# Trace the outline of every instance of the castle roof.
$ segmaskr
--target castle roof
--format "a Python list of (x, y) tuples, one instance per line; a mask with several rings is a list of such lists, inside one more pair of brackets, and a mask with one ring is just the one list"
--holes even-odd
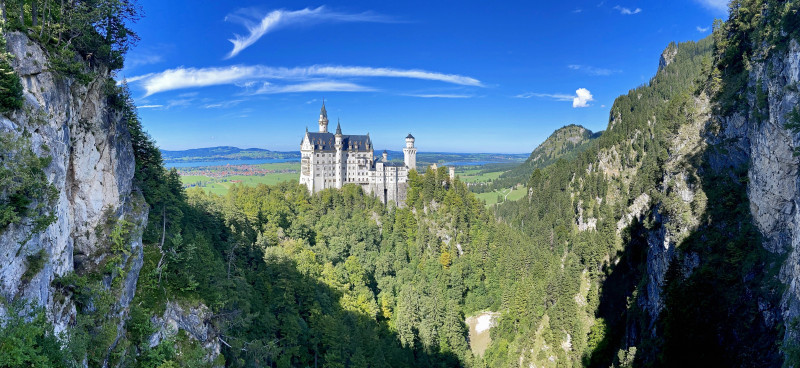
[(414, 139), (414, 137), (409, 133), (407, 137), (406, 136), (407, 140), (409, 138)]
[(321, 109), (320, 114), (326, 118), (327, 118), (327, 112), (325, 106), (324, 99), (322, 105)]
[[(371, 141), (368, 135), (342, 135), (342, 143), (344, 151), (361, 152), (369, 152), (371, 149)], [(306, 133), (310, 141), (313, 146), (315, 151), (326, 150), (335, 150), (335, 138), (334, 134), (327, 132), (325, 133), (313, 132)]]

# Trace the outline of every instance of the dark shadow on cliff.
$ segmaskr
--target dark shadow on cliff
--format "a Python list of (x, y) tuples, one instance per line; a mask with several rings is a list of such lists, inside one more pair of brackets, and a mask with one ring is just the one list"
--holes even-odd
[[(696, 183), (708, 198), (706, 212), (701, 216), (701, 226), (683, 241), (669, 268), (663, 292), (665, 304), (657, 326), (661, 340), (654, 344), (655, 350), (650, 353), (656, 365), (673, 366), (746, 366), (757, 367), (780, 366), (782, 361), (779, 350), (782, 332), (778, 307), (783, 287), (777, 279), (781, 257), (770, 253), (763, 248), (761, 236), (751, 215), (747, 193), (747, 165), (720, 165), (729, 154), (727, 148), (712, 146), (693, 160), (700, 180)], [(689, 256), (699, 261), (689, 262)]]
[[(605, 319), (607, 327), (604, 338), (584, 364), (588, 366), (607, 366), (618, 361), (617, 352), (636, 346), (634, 366), (716, 366), (757, 367), (780, 366), (782, 361), (779, 349), (783, 329), (778, 308), (782, 287), (777, 278), (781, 258), (765, 250), (750, 213), (747, 191), (747, 166), (739, 164), (720, 165), (720, 157), (729, 153), (721, 148), (713, 146), (689, 160), (697, 171), (698, 178), (689, 184), (707, 195), (707, 206), (700, 220), (700, 226), (678, 245), (670, 264), (662, 292), (663, 308), (657, 321), (653, 322), (639, 307), (639, 301), (630, 298), (636, 294), (643, 295), (647, 280), (647, 236), (661, 225), (658, 214), (651, 213), (644, 221), (648, 227), (635, 223), (629, 227), (620, 263), (609, 268), (607, 278), (601, 287), (601, 299), (597, 316)], [(652, 325), (655, 331), (654, 335), (649, 331)]]
[(629, 305), (637, 286), (644, 275), (647, 249), (646, 230), (638, 220), (634, 219), (633, 223), (622, 231), (623, 240), (626, 245), (623, 251), (617, 254), (618, 263), (609, 265), (604, 269), (606, 276), (600, 291), (600, 303), (595, 316), (605, 321), (602, 327), (602, 338), (588, 357), (584, 357), (583, 364), (590, 367), (608, 367), (614, 359), (620, 347), (626, 345), (625, 341), (636, 338), (635, 329), (628, 328), (638, 322), (636, 305)]

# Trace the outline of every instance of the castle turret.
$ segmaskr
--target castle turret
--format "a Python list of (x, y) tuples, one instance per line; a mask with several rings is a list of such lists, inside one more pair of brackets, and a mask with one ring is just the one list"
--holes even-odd
[(323, 102), (320, 113), (319, 122), (319, 132), (322, 133), (327, 133), (328, 120), (327, 113), (325, 106), (324, 99)]
[(343, 135), (341, 129), (340, 123), (337, 118), (337, 126), (335, 136), (335, 145), (336, 153), (335, 160), (336, 164), (335, 169), (335, 174), (336, 188), (341, 188), (343, 185), (344, 177), (344, 173), (343, 140)]
[(403, 149), (404, 155), (404, 162), (406, 166), (410, 169), (416, 169), (416, 156), (417, 150), (414, 145), (416, 139), (409, 133), (407, 137), (405, 138), (406, 144), (405, 148)]
[(383, 162), (387, 162), (388, 160), (388, 153), (385, 149), (382, 154), (382, 160)]

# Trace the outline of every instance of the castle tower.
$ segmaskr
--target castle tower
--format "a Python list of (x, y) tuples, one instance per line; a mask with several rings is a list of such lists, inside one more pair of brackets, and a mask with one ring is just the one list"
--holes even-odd
[(344, 168), (343, 163), (343, 136), (340, 125), (340, 123), (337, 119), (337, 126), (335, 136), (335, 145), (336, 153), (335, 160), (336, 164), (335, 169), (335, 182), (336, 188), (341, 188), (343, 185)]
[(407, 137), (405, 138), (406, 144), (405, 148), (403, 149), (404, 157), (404, 162), (407, 167), (411, 170), (412, 169), (416, 169), (416, 156), (417, 150), (414, 145), (416, 139), (409, 133)]
[(323, 102), (320, 113), (319, 122), (319, 132), (322, 133), (327, 133), (328, 120), (327, 113), (325, 106), (324, 99)]

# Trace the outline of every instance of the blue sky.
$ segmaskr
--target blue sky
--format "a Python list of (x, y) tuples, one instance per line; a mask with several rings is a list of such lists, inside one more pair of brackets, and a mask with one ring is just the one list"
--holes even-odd
[(332, 125), (340, 118), (344, 134), (370, 133), (377, 149), (400, 149), (408, 132), (413, 133), (421, 151), (529, 153), (556, 128), (575, 122), (595, 131), (606, 128), (610, 107), (617, 96), (649, 80), (656, 71), (659, 55), (670, 41), (698, 40), (708, 35), (713, 18), (725, 18), (725, 2), (719, 0), (542, 2), (524, 1), (422, 1), (360, 2), (236, 1), (140, 0), (145, 16), (133, 26), (142, 39), (128, 55), (125, 67), (117, 77), (127, 79), (145, 127), (163, 149), (183, 149), (223, 145), (297, 151), (305, 126), (316, 132), (319, 109), (324, 97)]

